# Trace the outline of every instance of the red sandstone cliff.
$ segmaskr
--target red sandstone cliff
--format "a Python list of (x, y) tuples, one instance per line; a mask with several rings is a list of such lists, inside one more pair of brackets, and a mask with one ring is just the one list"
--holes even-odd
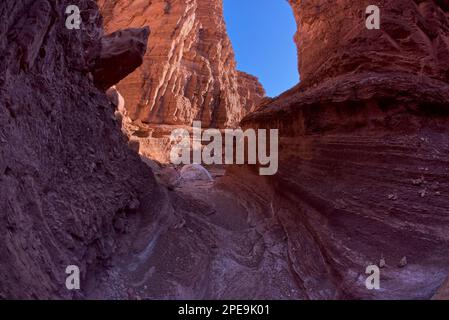
[[(298, 27), (295, 40), (298, 46), (299, 68), (303, 84), (318, 83), (324, 80), (349, 73), (376, 72), (403, 72), (412, 73), (418, 76), (426, 76), (445, 81), (449, 78), (449, 45), (447, 39), (447, 13), (448, 5), (447, 1), (397, 1), (343, 0), (332, 2), (324, 0), (309, 1), (295, 0), (289, 0), (294, 12)], [(368, 30), (365, 25), (366, 9), (369, 5), (376, 5), (380, 8), (381, 22), (381, 30)]]
[[(302, 83), (241, 121), (244, 127), (280, 128), (280, 172), (266, 182), (278, 197), (273, 208), (287, 235), (289, 260), (299, 288), (308, 298), (431, 298), (449, 274), (449, 223), (448, 219), (449, 197), (447, 193), (449, 173), (449, 57), (448, 52), (449, 8), (446, 1), (387, 0), (383, 1), (291, 1), (298, 23), (297, 43)], [(379, 263), (382, 257), (387, 265), (381, 269), (381, 290), (368, 291), (364, 284), (366, 266)], [(365, 9), (368, 4), (377, 4), (381, 11), (381, 30), (365, 29)], [(242, 169), (236, 169), (239, 177), (243, 175)]]
[(120, 83), (117, 88), (125, 98), (127, 109), (132, 120), (139, 119), (144, 122), (160, 124), (190, 125), (194, 119), (202, 120), (203, 126), (222, 127), (236, 125), (247, 111), (252, 109), (265, 94), (263, 89), (257, 79), (236, 71), (236, 64), (232, 47), (226, 32), (221, 0), (157, 0), (149, 2), (125, 0), (121, 1), (111, 0), (97, 0), (102, 11), (106, 30), (110, 32), (123, 28), (149, 26), (152, 32), (142, 67)]

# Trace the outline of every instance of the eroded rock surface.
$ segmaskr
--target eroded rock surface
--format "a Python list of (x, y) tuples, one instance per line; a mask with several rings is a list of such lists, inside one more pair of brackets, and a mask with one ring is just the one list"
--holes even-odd
[[(0, 216), (0, 298), (82, 298), (233, 299), (446, 298), (449, 269), (448, 185), (449, 165), (449, 92), (446, 49), (449, 9), (444, 1), (383, 0), (379, 4), (382, 14), (382, 30), (365, 30), (365, 1), (290, 1), (298, 21), (298, 46), (303, 83), (273, 100), (268, 100), (241, 122), (245, 128), (280, 128), (279, 174), (261, 179), (254, 167), (229, 167), (226, 176), (212, 172), (215, 181), (180, 179), (176, 167), (161, 168), (157, 163), (137, 154), (141, 142), (154, 143), (150, 138), (166, 138), (168, 129), (161, 125), (142, 130), (137, 121), (187, 125), (197, 116), (211, 125), (229, 125), (239, 120), (242, 108), (254, 110), (240, 98), (252, 100), (253, 91), (262, 92), (251, 76), (235, 73), (232, 53), (222, 25), (221, 1), (100, 1), (109, 28), (151, 26), (154, 32), (143, 66), (122, 83), (124, 99), (113, 89), (107, 93), (118, 109), (129, 103), (135, 121), (123, 129), (142, 139), (129, 141), (122, 135), (114, 107), (89, 76), (102, 53), (102, 27), (95, 1), (78, 0), (83, 17), (82, 31), (64, 28), (66, 0), (3, 1), (0, 7)], [(81, 269), (83, 290), (75, 294), (65, 289), (65, 267), (77, 264)], [(365, 289), (365, 267), (374, 264), (381, 266), (381, 291)], [(106, 77), (113, 85), (127, 71)], [(158, 186), (150, 168), (156, 170), (163, 187)], [(132, 70), (134, 63), (120, 70)]]
[[(396, 72), (407, 72), (412, 73), (417, 77), (427, 76), (439, 80), (448, 81), (449, 53), (447, 18), (448, 2), (442, 1), (401, 0), (396, 1), (344, 0), (334, 2), (323, 0), (312, 1), (296, 0), (290, 0), (298, 25), (298, 30), (295, 36), (295, 40), (298, 46), (299, 68), (303, 85), (316, 84), (326, 79), (350, 73), (360, 73), (374, 71), (389, 73)], [(365, 24), (366, 8), (371, 5), (376, 5), (380, 8), (381, 26), (380, 30), (368, 30)]]
[(221, 0), (175, 0), (131, 1), (99, 0), (107, 32), (130, 27), (136, 28), (148, 25), (152, 32), (142, 67), (121, 82), (118, 86), (126, 101), (128, 111), (131, 119), (151, 123), (175, 125), (191, 125), (193, 120), (201, 120), (204, 127), (223, 127), (236, 125), (246, 113), (256, 105), (265, 94), (263, 88), (256, 78), (237, 71), (232, 46), (226, 33)]
[(148, 38), (150, 31), (148, 27), (143, 27), (145, 28), (120, 30), (105, 36), (101, 40), (101, 52), (95, 63), (93, 74), (96, 85), (101, 89), (105, 90), (116, 84), (131, 73), (142, 64), (144, 55), (146, 51)]
[[(102, 25), (96, 1), (80, 0), (76, 2), (82, 13), (81, 30), (70, 30), (65, 27), (65, 10), (73, 1), (21, 0), (2, 0), (0, 6), (0, 243), (0, 298), (81, 298), (93, 279), (103, 272), (111, 256), (118, 251), (121, 236), (131, 231), (141, 216), (151, 217), (154, 208), (161, 208), (163, 201), (151, 170), (140, 161), (139, 156), (128, 149), (119, 125), (113, 117), (114, 111), (105, 94), (97, 89), (88, 74), (100, 54), (101, 49)], [(69, 264), (80, 266), (82, 291), (66, 290), (66, 268)], [(117, 68), (127, 68), (126, 61), (117, 61)]]
[[(379, 1), (382, 19), (381, 30), (366, 30), (365, 25), (365, 9), (369, 1), (292, 1), (299, 29), (297, 39), (302, 83), (273, 101), (269, 101), (256, 112), (246, 117), (241, 124), (246, 128), (280, 128), (280, 161), (278, 174), (268, 180), (277, 197), (273, 209), (287, 235), (289, 260), (302, 293), (312, 299), (363, 298), (431, 298), (449, 275), (449, 222), (448, 218), (449, 100), (448, 57), (447, 53), (448, 8), (445, 1)], [(372, 264), (382, 265), (386, 264), (381, 270), (381, 290), (367, 290), (365, 286), (365, 268)], [(237, 178), (252, 174), (249, 168), (234, 168)]]

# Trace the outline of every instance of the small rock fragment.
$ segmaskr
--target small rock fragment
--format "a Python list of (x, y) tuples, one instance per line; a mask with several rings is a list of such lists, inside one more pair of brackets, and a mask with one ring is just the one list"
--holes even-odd
[(386, 266), (386, 262), (383, 256), (380, 260), (379, 265), (380, 268), (384, 268)]
[(433, 183), (431, 187), (432, 189), (432, 190), (436, 191), (439, 190), (439, 184), (440, 183), (436, 182), (434, 183)]
[(424, 181), (424, 177), (422, 177), (418, 179), (412, 179), (412, 184), (415, 186), (419, 186), (423, 184), (425, 180)]
[(394, 201), (398, 200), (398, 196), (395, 194), (389, 194), (388, 197), (388, 199)]

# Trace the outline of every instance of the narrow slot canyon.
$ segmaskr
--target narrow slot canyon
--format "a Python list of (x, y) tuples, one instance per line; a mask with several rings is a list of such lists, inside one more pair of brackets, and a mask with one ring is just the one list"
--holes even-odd
[[(142, 67), (108, 91), (112, 101), (121, 112), (123, 131), (143, 160), (153, 171), (162, 189), (167, 202), (165, 209), (149, 220), (138, 225), (134, 236), (129, 239), (132, 250), (116, 259), (114, 265), (102, 279), (102, 286), (96, 284), (90, 298), (101, 298), (108, 294), (107, 298), (128, 299), (303, 299), (307, 297), (298, 287), (288, 259), (287, 236), (274, 212), (274, 196), (268, 185), (262, 188), (263, 178), (255, 175), (252, 180), (261, 189), (255, 190), (225, 165), (171, 165), (170, 152), (173, 146), (170, 135), (176, 129), (190, 129), (194, 120), (201, 120), (201, 125), (217, 129), (234, 128), (245, 115), (254, 110), (263, 99), (267, 99), (264, 88), (254, 76), (238, 70), (232, 45), (227, 33), (221, 1), (173, 1), (167, 10), (166, 1), (153, 1), (147, 8), (131, 9), (127, 2), (99, 1), (99, 7), (105, 17), (105, 28), (108, 34), (121, 29), (149, 26), (151, 33)], [(150, 91), (146, 92), (136, 88), (148, 87)], [(145, 9), (145, 15), (133, 16)], [(159, 83), (157, 90), (150, 84)]]
[[(28, 0), (4, 1), (0, 6), (0, 233), (0, 299), (192, 299), (293, 300), (344, 299), (449, 299), (449, 35), (449, 7), (442, 0), (377, 0), (382, 16), (380, 30), (368, 30), (365, 23), (368, 0), (315, 1), (288, 0), (298, 27), (294, 39), (301, 82), (276, 97), (269, 97), (258, 78), (238, 69), (234, 50), (226, 29), (222, 0), (78, 0), (82, 20), (79, 30), (67, 29), (65, 10), (70, 1)], [(191, 134), (194, 121), (201, 121), (202, 129), (279, 130), (277, 171), (274, 175), (260, 176), (260, 164), (171, 164), (172, 132), (182, 129)], [(66, 266), (77, 265), (81, 271), (81, 290), (66, 290)], [(381, 290), (368, 290), (366, 268), (374, 265), (381, 270)]]

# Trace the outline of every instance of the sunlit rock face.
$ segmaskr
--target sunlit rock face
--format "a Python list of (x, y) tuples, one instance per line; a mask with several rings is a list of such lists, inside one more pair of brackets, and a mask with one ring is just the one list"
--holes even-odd
[[(301, 73), (301, 80), (305, 83), (316, 83), (322, 80), (349, 73), (360, 73), (369, 71), (398, 72), (408, 72), (445, 81), (448, 77), (449, 59), (449, 48), (447, 24), (447, 10), (449, 6), (446, 1), (424, 1), (402, 0), (394, 1), (348, 0), (332, 1), (320, 0), (314, 1), (290, 0), (299, 29), (294, 37), (298, 47), (299, 68)], [(380, 30), (367, 30), (365, 22), (366, 8), (370, 5), (376, 5), (380, 8), (381, 24)]]
[[(75, 1), (82, 13), (81, 30), (65, 28), (65, 10), (74, 1), (26, 0), (2, 0), (0, 6), (0, 246), (0, 298), (46, 299), (51, 298), (82, 298), (92, 280), (104, 271), (109, 260), (119, 249), (118, 238), (132, 230), (137, 211), (149, 215), (163, 198), (159, 194), (152, 171), (140, 161), (139, 156), (126, 148), (126, 142), (114, 117), (114, 110), (104, 93), (96, 87), (90, 74), (94, 68), (102, 50), (102, 24), (96, 1), (82, 0)], [(74, 264), (81, 270), (81, 291), (69, 291), (66, 287), (66, 268)], [(117, 61), (116, 68), (130, 69), (126, 60)]]
[[(276, 128), (280, 130), (279, 173), (268, 181), (278, 198), (273, 204), (273, 210), (281, 222), (287, 235), (289, 259), (303, 293), (312, 299), (361, 298), (431, 298), (443, 284), (449, 273), (449, 215), (448, 177), (449, 141), (449, 70), (447, 49), (448, 7), (444, 1), (377, 1), (381, 15), (381, 30), (367, 30), (365, 24), (365, 8), (372, 1), (295, 1), (291, 1), (298, 23), (297, 43), (302, 83), (274, 100), (265, 102), (263, 106), (243, 119), (242, 126), (246, 128)], [(368, 265), (382, 265), (381, 260), (387, 263), (381, 270), (381, 290), (367, 290), (365, 270)], [(246, 168), (234, 168), (237, 177), (253, 174)]]
[(204, 127), (218, 127), (235, 126), (247, 111), (253, 109), (265, 94), (263, 88), (257, 79), (236, 71), (236, 64), (232, 47), (226, 32), (221, 0), (178, 0), (130, 1), (98, 0), (104, 19), (105, 28), (109, 33), (121, 28), (149, 26), (152, 31), (148, 45), (148, 49), (142, 66), (117, 86), (124, 97), (131, 119), (150, 123), (176, 125), (191, 125), (194, 120), (201, 120)]

